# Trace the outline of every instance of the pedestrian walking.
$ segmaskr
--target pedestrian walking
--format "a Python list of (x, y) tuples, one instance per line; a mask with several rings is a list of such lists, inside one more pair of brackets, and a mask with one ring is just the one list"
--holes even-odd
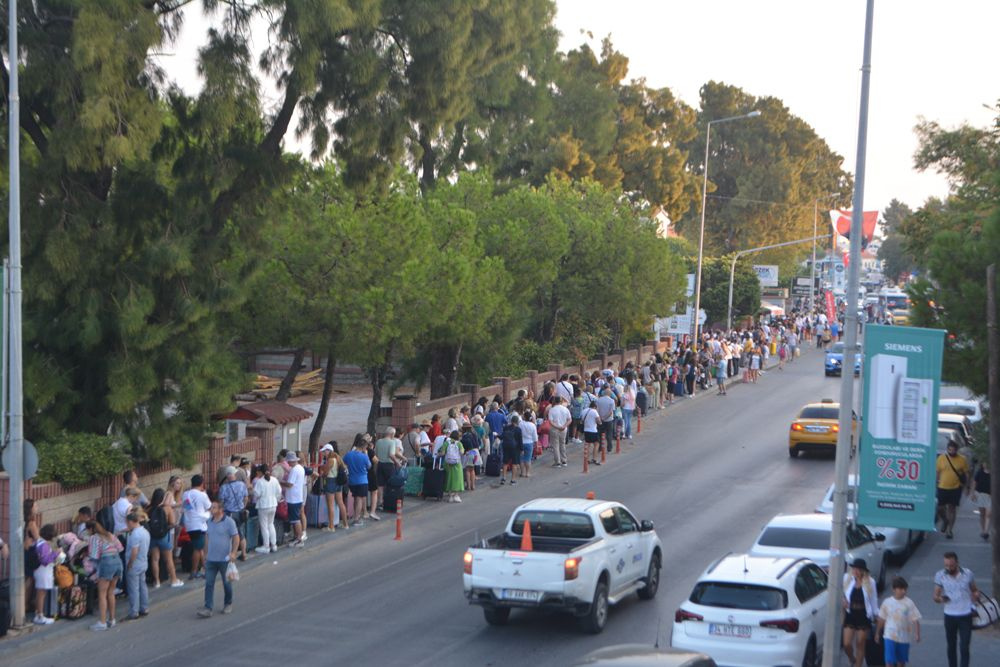
[(125, 567), (126, 587), (129, 603), (129, 620), (134, 620), (149, 615), (149, 601), (146, 575), (150, 544), (150, 532), (140, 523), (144, 517), (140, 510), (131, 512), (126, 517), (127, 527), (129, 531), (126, 547), (127, 561)]
[(854, 559), (850, 566), (850, 572), (844, 574), (842, 604), (845, 614), (843, 626), (843, 648), (852, 667), (863, 667), (865, 663), (865, 650), (867, 639), (873, 628), (872, 623), (878, 616), (878, 595), (874, 580), (871, 578), (865, 559)]
[(946, 552), (943, 557), (944, 567), (935, 574), (933, 598), (934, 602), (943, 605), (947, 657), (949, 667), (969, 667), (973, 607), (979, 600), (980, 595), (971, 570), (960, 566), (956, 552)]
[(198, 616), (202, 618), (212, 617), (214, 604), (214, 588), (216, 576), (221, 575), (224, 594), (224, 605), (221, 613), (228, 614), (232, 612), (233, 594), (232, 581), (228, 575), (229, 566), (235, 562), (239, 546), (239, 533), (235, 522), (226, 514), (220, 501), (213, 501), (210, 506), (211, 518), (207, 525), (206, 533), (205, 580), (204, 607), (198, 611)]
[(970, 498), (977, 509), (979, 515), (981, 532), (980, 536), (984, 541), (988, 541), (990, 536), (990, 530), (991, 498), (990, 494), (991, 488), (991, 476), (988, 462), (984, 460), (978, 464), (973, 480)]
[(952, 539), (957, 512), (963, 492), (969, 481), (969, 472), (967, 460), (958, 453), (958, 444), (953, 440), (949, 440), (945, 453), (939, 455), (936, 460), (937, 500), (937, 512), (936, 521), (940, 522), (942, 531), (947, 539)]
[(884, 656), (887, 667), (904, 667), (909, 661), (909, 649), (912, 642), (920, 643), (920, 623), (921, 615), (915, 604), (907, 595), (908, 585), (905, 579), (897, 576), (892, 581), (892, 596), (883, 601), (880, 607), (875, 635), (875, 643), (884, 642)]

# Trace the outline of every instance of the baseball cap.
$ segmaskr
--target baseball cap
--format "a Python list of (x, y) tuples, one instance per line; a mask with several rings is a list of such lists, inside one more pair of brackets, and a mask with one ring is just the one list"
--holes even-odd
[(333, 446), (329, 443), (323, 445), (320, 449), (321, 452), (328, 451), (333, 451)]

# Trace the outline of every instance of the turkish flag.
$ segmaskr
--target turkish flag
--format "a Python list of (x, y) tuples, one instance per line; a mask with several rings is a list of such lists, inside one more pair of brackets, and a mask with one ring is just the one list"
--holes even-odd
[(848, 251), (843, 253), (843, 261), (845, 268), (849, 267), (850, 256), (850, 252)]
[[(832, 224), (836, 233), (848, 239), (850, 238), (852, 209), (844, 210), (831, 210), (830, 215)], [(862, 221), (862, 249), (866, 248), (872, 239), (878, 218), (878, 211), (864, 211)]]

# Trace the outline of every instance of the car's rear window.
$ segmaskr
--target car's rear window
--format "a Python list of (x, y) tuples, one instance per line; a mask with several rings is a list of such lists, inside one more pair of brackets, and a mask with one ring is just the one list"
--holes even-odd
[(820, 406), (808, 406), (803, 408), (799, 415), (799, 418), (814, 419), (831, 419), (835, 420), (839, 418), (839, 408), (826, 407)]
[(944, 413), (961, 415), (966, 416), (975, 416), (975, 409), (971, 407), (960, 405), (940, 405), (940, 411)]
[(736, 609), (766, 611), (784, 609), (787, 605), (787, 595), (785, 591), (777, 588), (729, 582), (722, 582), (702, 581), (697, 583), (690, 597), (690, 602), (705, 606)]
[(519, 535), (523, 533), (524, 521), (530, 521), (532, 537), (552, 537), (589, 539), (595, 536), (593, 522), (588, 514), (576, 513), (531, 510), (519, 512), (516, 516), (512, 528), (513, 532)]
[(797, 528), (775, 527), (768, 527), (764, 531), (757, 542), (762, 546), (799, 548), (803, 549), (828, 550), (830, 546), (830, 531)]

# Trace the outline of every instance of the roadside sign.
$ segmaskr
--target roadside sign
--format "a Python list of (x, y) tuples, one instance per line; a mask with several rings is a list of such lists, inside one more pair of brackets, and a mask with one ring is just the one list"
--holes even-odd
[(858, 499), (858, 521), (864, 524), (933, 531), (936, 505), (936, 456), (938, 402), (945, 330), (877, 325), (865, 326), (863, 373), (864, 377)]
[[(37, 473), (39, 463), (38, 454), (36, 449), (31, 442), (25, 439), (23, 442), (23, 464), (22, 468), (23, 472), (23, 479), (28, 480), (33, 479)], [(12, 450), (9, 444), (3, 450), (1, 460), (5, 470), (9, 470), (8, 458), (12, 455)]]
[(753, 265), (753, 269), (757, 274), (761, 287), (776, 287), (778, 284), (778, 265)]
[(797, 277), (796, 280), (796, 286), (804, 286), (808, 288), (812, 285), (812, 279), (808, 277)]

